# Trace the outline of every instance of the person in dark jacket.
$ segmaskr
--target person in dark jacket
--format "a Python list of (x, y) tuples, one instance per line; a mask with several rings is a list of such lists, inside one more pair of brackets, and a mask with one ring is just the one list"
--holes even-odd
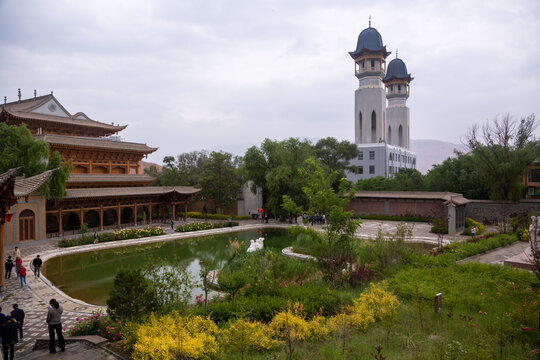
[(12, 269), (14, 266), (14, 264), (11, 256), (8, 256), (8, 257), (5, 262), (5, 278), (10, 278)]
[(39, 254), (32, 260), (31, 264), (31, 268), (33, 271), (36, 278), (39, 278), (40, 276), (40, 270), (42, 265), (42, 261)]
[(19, 329), (19, 336), (22, 341), (23, 338), (23, 327), (24, 323), (25, 313), (22, 309), (18, 308), (18, 304), (13, 304), (13, 309), (11, 312), (11, 318), (16, 320), (20, 326)]
[(47, 319), (49, 334), (50, 343), (49, 344), (49, 349), (50, 353), (56, 353), (55, 338), (55, 330), (58, 337), (58, 342), (60, 350), (63, 352), (65, 351), (65, 343), (64, 338), (62, 334), (61, 316), (63, 312), (63, 308), (55, 299), (51, 299), (49, 303), (51, 305), (48, 309)]
[(3, 358), (6, 360), (14, 360), (14, 345), (18, 342), (17, 335), (17, 329), (21, 326), (9, 315), (5, 317), (5, 322), (0, 328), (0, 333), (2, 337), (2, 344)]

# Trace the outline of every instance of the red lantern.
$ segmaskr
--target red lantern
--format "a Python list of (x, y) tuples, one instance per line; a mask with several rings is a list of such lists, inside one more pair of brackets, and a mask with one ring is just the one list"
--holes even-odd
[(12, 212), (11, 214), (6, 214), (6, 221), (9, 222), (10, 222), (13, 216)]

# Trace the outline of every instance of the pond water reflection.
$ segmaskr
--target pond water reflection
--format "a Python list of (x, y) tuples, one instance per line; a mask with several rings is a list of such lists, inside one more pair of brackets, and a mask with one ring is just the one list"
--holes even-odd
[[(185, 266), (192, 275), (194, 280), (198, 280), (200, 267), (199, 260), (214, 263), (218, 269), (225, 263), (229, 256), (228, 242), (236, 239), (246, 243), (261, 236), (265, 237), (265, 247), (278, 250), (291, 245), (293, 239), (285, 229), (257, 229), (219, 235), (194, 238), (101, 250), (61, 256), (46, 261), (43, 265), (42, 272), (55, 286), (70, 296), (94, 305), (106, 305), (106, 300), (113, 285), (114, 278), (119, 268), (123, 267), (134, 268), (158, 258), (174, 260)], [(193, 291), (194, 296), (201, 293), (201, 289), (197, 288)]]

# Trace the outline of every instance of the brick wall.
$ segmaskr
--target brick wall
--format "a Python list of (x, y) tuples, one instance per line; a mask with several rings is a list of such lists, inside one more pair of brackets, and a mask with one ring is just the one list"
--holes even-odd
[(407, 214), (427, 216), (441, 216), (446, 214), (446, 207), (441, 200), (400, 199), (387, 198), (383, 199), (361, 198), (355, 198), (348, 205), (347, 210), (352, 211), (357, 214), (399, 215), (403, 215)]
[(498, 221), (500, 219), (510, 217), (513, 213), (522, 212), (527, 212), (529, 216), (540, 213), (540, 200), (535, 200), (532, 199), (528, 200), (523, 200), (518, 202), (502, 201), (476, 200), (472, 200), (466, 205), (465, 216), (484, 223), (489, 223)]

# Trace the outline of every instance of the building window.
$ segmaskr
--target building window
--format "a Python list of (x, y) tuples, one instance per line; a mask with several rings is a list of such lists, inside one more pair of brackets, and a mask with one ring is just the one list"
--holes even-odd
[(370, 165), (369, 168), (369, 174), (374, 174), (375, 172), (375, 167), (374, 165)]
[(529, 182), (540, 182), (540, 169), (531, 169), (529, 173)]
[(398, 92), (402, 91), (401, 90), (401, 85), (398, 85)]
[(358, 174), (363, 174), (364, 173), (363, 170), (363, 166), (359, 166), (358, 169)]
[(371, 59), (371, 68), (373, 69), (375, 67), (375, 63), (373, 59)]
[(358, 160), (363, 160), (363, 153), (361, 150), (358, 155)]
[(369, 151), (369, 160), (375, 160), (375, 151)]

